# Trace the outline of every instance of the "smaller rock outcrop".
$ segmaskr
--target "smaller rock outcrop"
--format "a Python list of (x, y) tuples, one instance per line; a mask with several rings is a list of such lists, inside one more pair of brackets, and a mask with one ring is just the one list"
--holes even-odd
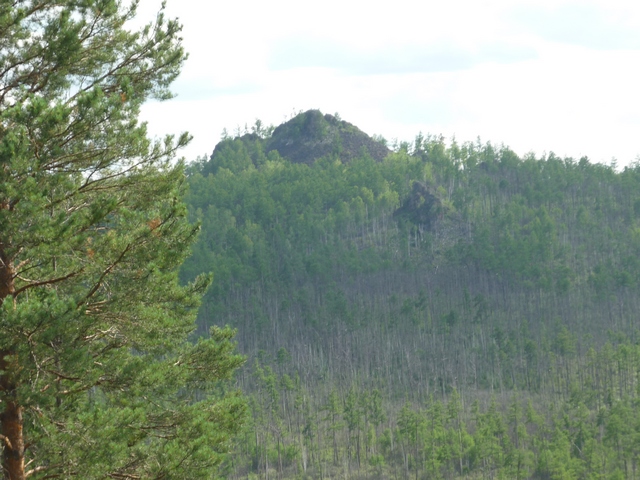
[(435, 225), (444, 215), (445, 209), (441, 200), (438, 196), (436, 191), (429, 186), (421, 182), (415, 181), (413, 185), (411, 193), (398, 209), (394, 213), (394, 217), (399, 218), (403, 218), (417, 225), (422, 225), (428, 230), (432, 229)]

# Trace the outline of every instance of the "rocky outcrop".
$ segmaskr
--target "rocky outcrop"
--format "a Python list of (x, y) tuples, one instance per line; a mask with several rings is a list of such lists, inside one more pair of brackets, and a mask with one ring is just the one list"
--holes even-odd
[(413, 185), (411, 193), (398, 209), (394, 213), (394, 217), (399, 218), (403, 218), (417, 225), (422, 225), (428, 230), (433, 228), (438, 220), (442, 218), (445, 210), (441, 200), (433, 189), (424, 183), (416, 181)]
[(377, 161), (382, 161), (391, 151), (382, 143), (375, 140), (355, 126), (332, 115), (323, 115), (319, 110), (310, 110), (298, 115), (274, 129), (270, 136), (265, 137), (254, 133), (247, 133), (238, 137), (225, 139), (217, 144), (209, 161), (203, 167), (203, 174), (215, 173), (221, 168), (228, 168), (234, 171), (243, 169), (252, 163), (257, 166), (265, 161), (269, 153), (276, 151), (283, 158), (295, 163), (311, 164), (321, 158), (336, 158), (346, 163), (353, 159), (367, 155)]
[(281, 156), (293, 162), (311, 164), (316, 160), (323, 157), (335, 156), (345, 163), (363, 155), (368, 155), (377, 161), (383, 160), (391, 151), (383, 144), (373, 139), (353, 125), (330, 114), (323, 115), (319, 110), (310, 110), (300, 114), (279, 126), (274, 130), (271, 138), (267, 139), (265, 151), (277, 150)]

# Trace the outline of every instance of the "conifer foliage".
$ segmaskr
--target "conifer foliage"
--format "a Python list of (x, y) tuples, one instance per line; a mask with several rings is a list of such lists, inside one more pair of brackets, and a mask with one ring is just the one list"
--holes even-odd
[(233, 331), (216, 327), (209, 338), (193, 344), (186, 341), (207, 279), (202, 276), (183, 288), (177, 283), (176, 268), (183, 260), (197, 229), (187, 222), (181, 197), (184, 181), (182, 164), (173, 160), (176, 150), (188, 142), (188, 134), (153, 142), (137, 119), (144, 100), (171, 98), (168, 88), (186, 57), (180, 42), (180, 25), (159, 13), (155, 21), (139, 31), (130, 31), (126, 22), (134, 17), (137, 1), (129, 6), (115, 0), (0, 0), (0, 447), (2, 451), (2, 477), (12, 480), (47, 478), (210, 478), (245, 410), (244, 402), (221, 383), (243, 360), (234, 353)]

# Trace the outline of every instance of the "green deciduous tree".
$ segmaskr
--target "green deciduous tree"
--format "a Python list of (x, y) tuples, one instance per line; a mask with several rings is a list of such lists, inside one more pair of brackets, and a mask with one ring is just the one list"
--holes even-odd
[(180, 25), (159, 14), (155, 22), (134, 33), (125, 24), (135, 16), (136, 2), (129, 6), (115, 0), (1, 0), (0, 5), (0, 431), (3, 478), (13, 480), (48, 478), (210, 478), (244, 412), (244, 404), (235, 393), (219, 395), (225, 388), (220, 384), (243, 360), (233, 353), (232, 330), (214, 328), (211, 338), (192, 344), (186, 341), (202, 293), (209, 281), (202, 277), (185, 287), (178, 286), (176, 272), (197, 230), (188, 223), (182, 202), (183, 166), (173, 161), (175, 150), (188, 142), (188, 134), (151, 143), (137, 115), (144, 100), (170, 98), (169, 86), (185, 58), (179, 37)]

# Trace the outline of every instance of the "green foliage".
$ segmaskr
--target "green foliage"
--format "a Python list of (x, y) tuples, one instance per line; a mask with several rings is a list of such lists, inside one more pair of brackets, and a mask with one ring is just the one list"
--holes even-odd
[[(354, 476), (393, 476), (393, 471), (410, 477), (447, 478), (503, 478), (507, 479), (548, 478), (630, 478), (639, 451), (637, 439), (638, 426), (637, 401), (629, 398), (614, 400), (610, 406), (598, 408), (588, 406), (575, 396), (563, 400), (539, 399), (540, 405), (534, 406), (531, 400), (523, 401), (522, 394), (512, 394), (499, 401), (495, 397), (485, 402), (475, 401), (470, 407), (462, 404), (461, 398), (455, 389), (445, 402), (430, 398), (422, 407), (407, 402), (398, 410), (385, 400), (385, 408), (389, 415), (384, 421), (387, 426), (376, 438), (375, 443), (367, 443), (363, 437), (367, 411), (357, 399), (370, 397), (366, 390), (339, 393), (333, 390), (322, 398), (303, 387), (300, 393), (306, 402), (296, 406), (290, 419), (291, 425), (274, 436), (278, 423), (286, 420), (285, 412), (274, 413), (278, 418), (254, 417), (253, 432), (248, 435), (249, 443), (260, 437), (268, 454), (261, 468), (271, 465), (283, 478), (293, 478), (304, 474), (314, 476), (320, 472), (336, 474), (344, 466)], [(255, 471), (240, 452), (235, 452), (235, 476), (241, 477), (251, 470)], [(311, 430), (307, 420), (314, 417), (314, 410), (325, 412)]]
[[(633, 434), (616, 428), (621, 417), (635, 427), (633, 412), (608, 416), (616, 404), (637, 399), (638, 332), (640, 235), (637, 212), (640, 181), (637, 164), (618, 172), (609, 167), (552, 155), (520, 158), (507, 148), (479, 143), (446, 143), (441, 137), (419, 136), (413, 145), (396, 143), (396, 152), (377, 162), (364, 153), (354, 159), (336, 152), (310, 164), (294, 164), (275, 155), (263, 162), (238, 149), (238, 160), (212, 159), (209, 164), (227, 162), (205, 174), (205, 165), (190, 174), (189, 214), (203, 223), (203, 233), (181, 272), (184, 282), (211, 271), (217, 279), (198, 315), (201, 331), (223, 319), (239, 329), (240, 349), (258, 360), (278, 399), (274, 402), (263, 383), (241, 378), (242, 387), (255, 397), (259, 453), (251, 467), (238, 456), (237, 477), (252, 471), (263, 475), (335, 477), (514, 478), (598, 478), (631, 474), (635, 456)], [(286, 445), (296, 445), (296, 463), (280, 469)], [(294, 408), (285, 399), (295, 391)], [(478, 398), (476, 411), (469, 405)]]
[(84, 478), (213, 478), (245, 413), (244, 401), (227, 385), (232, 373), (244, 360), (234, 353), (233, 329), (213, 328), (209, 337), (192, 344), (186, 341), (209, 278), (203, 275), (180, 287), (176, 273), (199, 229), (187, 221), (187, 209), (181, 200), (185, 192), (184, 165), (174, 160), (175, 151), (188, 142), (188, 134), (152, 142), (137, 119), (141, 105), (150, 98), (170, 99), (169, 84), (178, 74), (185, 56), (179, 40), (180, 25), (160, 12), (153, 23), (134, 33), (123, 27), (134, 17), (136, 2), (128, 8), (113, 0), (4, 2), (0, 10), (1, 49), (0, 110), (0, 414), (4, 475), (8, 478), (65, 478), (80, 475)]

